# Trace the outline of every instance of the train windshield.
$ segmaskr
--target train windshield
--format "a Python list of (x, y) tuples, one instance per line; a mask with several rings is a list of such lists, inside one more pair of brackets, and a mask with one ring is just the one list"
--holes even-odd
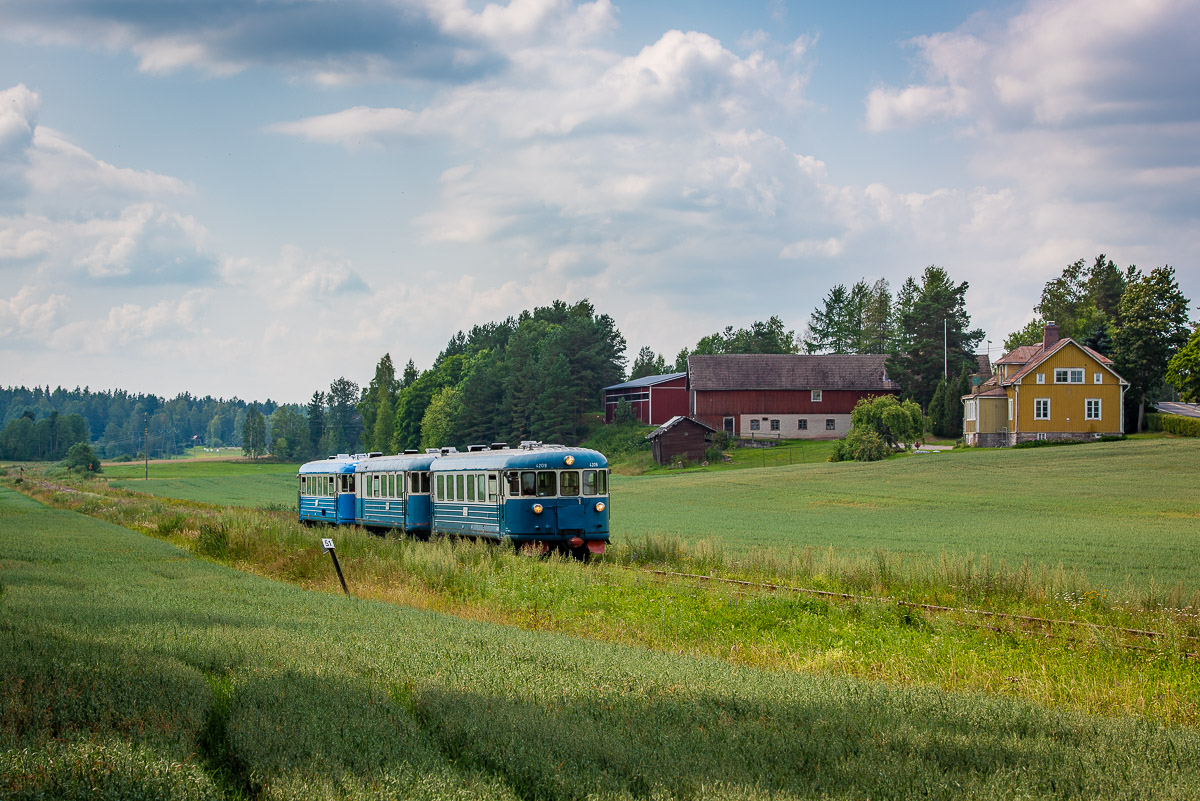
[(579, 495), (580, 487), (579, 471), (563, 471), (560, 475), (560, 494), (563, 496), (575, 496)]
[(584, 495), (607, 495), (607, 475), (606, 471), (600, 470), (585, 470), (582, 475), (583, 477), (582, 486)]

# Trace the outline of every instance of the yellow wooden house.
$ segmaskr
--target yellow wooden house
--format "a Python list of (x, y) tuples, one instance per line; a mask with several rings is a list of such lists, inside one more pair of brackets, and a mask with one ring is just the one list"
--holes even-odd
[(1057, 326), (1051, 322), (1045, 325), (1043, 343), (1015, 348), (995, 363), (993, 376), (962, 400), (964, 407), (964, 442), (971, 446), (1003, 447), (1034, 439), (1094, 438), (1123, 433), (1124, 395), (1129, 383), (1114, 371), (1112, 361), (1101, 354), (1068, 338), (1060, 338)]

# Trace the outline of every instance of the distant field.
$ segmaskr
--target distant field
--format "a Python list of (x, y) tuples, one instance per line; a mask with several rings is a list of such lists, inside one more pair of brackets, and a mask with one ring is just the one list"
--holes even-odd
[(805, 546), (866, 551), (879, 548), (898, 553), (938, 554), (943, 550), (1007, 560), (1011, 567), (1024, 561), (1080, 568), (1094, 584), (1118, 588), (1128, 576), (1136, 586), (1148, 586), (1151, 579), (1171, 585), (1182, 581), (1189, 593), (1200, 587), (1200, 442), (1176, 438), (1022, 450), (975, 450), (913, 456), (880, 463), (809, 464), (756, 470), (613, 478), (613, 536), (633, 539), (649, 533), (679, 534), (686, 540), (713, 538), (734, 553), (765, 547), (800, 549)]
[(1193, 729), (1049, 709), (1025, 701), (749, 668), (724, 662), (468, 621), (396, 606), (299, 589), (229, 569), (115, 525), (44, 506), (0, 488), (0, 787), (5, 798), (523, 799), (758, 798), (1190, 798), (1200, 783), (1200, 734)]
[[(872, 464), (812, 462), (788, 465), (777, 453), (740, 452), (739, 458), (766, 460), (768, 469), (717, 470), (613, 478), (613, 539), (626, 542), (650, 534), (677, 534), (686, 541), (715, 540), (735, 556), (755, 548), (800, 549), (807, 547), (865, 552), (880, 548), (891, 552), (937, 556), (941, 551), (990, 557), (1014, 567), (1024, 562), (1081, 569), (1093, 585), (1119, 589), (1127, 578), (1136, 588), (1183, 582), (1186, 596), (1200, 588), (1200, 441), (1180, 439), (1156, 439), (1024, 450), (975, 450), (919, 455)], [(214, 503), (262, 507), (295, 504), (294, 466), (221, 462), (174, 462), (151, 467), (151, 481), (119, 480), (115, 485), (163, 496)]]
[(271, 464), (207, 460), (196, 462), (175, 461), (150, 464), (150, 480), (143, 479), (144, 468), (141, 464), (104, 466), (104, 473), (112, 485), (159, 496), (219, 504), (257, 507), (296, 504), (296, 473), (299, 465)]

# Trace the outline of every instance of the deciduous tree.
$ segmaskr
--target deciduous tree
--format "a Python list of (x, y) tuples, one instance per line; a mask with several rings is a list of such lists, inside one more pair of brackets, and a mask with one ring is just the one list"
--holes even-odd
[(1190, 326), (1188, 315), (1188, 300), (1179, 289), (1172, 267), (1164, 266), (1144, 275), (1132, 267), (1127, 274), (1125, 290), (1119, 304), (1118, 311), (1121, 323), (1114, 336), (1114, 356), (1117, 372), (1129, 381), (1137, 403), (1136, 431), (1142, 431), (1147, 393), (1163, 384), (1171, 356), (1187, 343)]
[(1200, 325), (1198, 325), (1188, 341), (1169, 361), (1165, 380), (1178, 391), (1183, 402), (1200, 402)]

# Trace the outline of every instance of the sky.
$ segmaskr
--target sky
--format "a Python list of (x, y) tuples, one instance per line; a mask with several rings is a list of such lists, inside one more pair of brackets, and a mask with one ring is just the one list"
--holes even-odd
[(1183, 293), (1200, 305), (1200, 1), (1150, 0), (877, 3), (513, 0), (507, 4), (444, 0), (124, 0), (0, 0), (0, 385), (41, 385), (302, 402), (340, 376), (366, 385), (383, 353), (427, 369), (454, 332), (559, 300), (588, 299), (625, 334), (630, 359), (645, 345), (668, 359), (706, 334), (777, 315), (799, 335), (831, 286), (886, 278), (894, 289), (932, 263), (969, 285), (966, 309), (997, 357), (1005, 337), (1031, 319), (1043, 285), (1072, 262), (1105, 253), (1121, 267), (1174, 266)]

